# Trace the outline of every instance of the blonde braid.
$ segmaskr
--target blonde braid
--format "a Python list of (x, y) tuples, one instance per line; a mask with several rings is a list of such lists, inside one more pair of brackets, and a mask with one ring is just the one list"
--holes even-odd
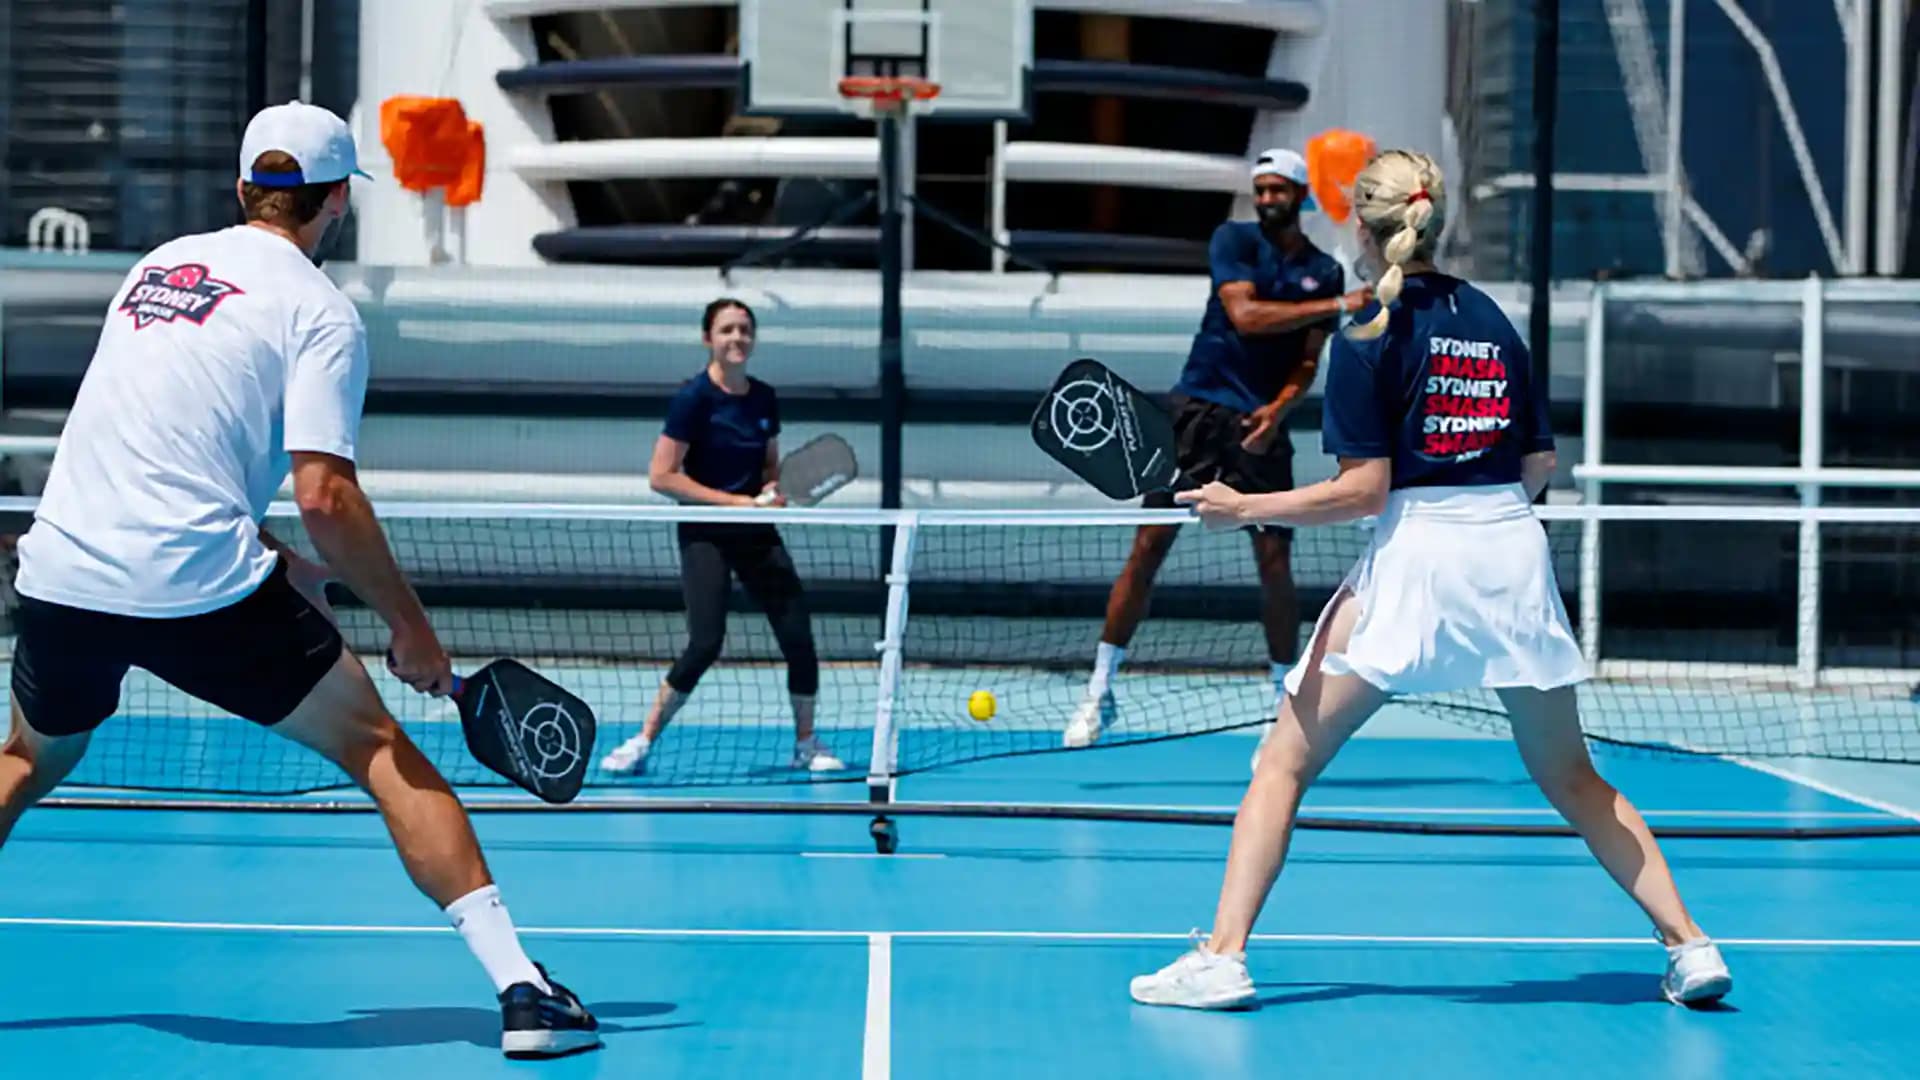
[(1389, 327), (1391, 306), (1399, 297), (1404, 285), (1404, 266), (1412, 261), (1429, 259), (1444, 220), (1445, 202), (1444, 178), (1437, 164), (1426, 155), (1404, 150), (1390, 150), (1379, 155), (1363, 169), (1354, 182), (1353, 205), (1361, 223), (1380, 245), (1387, 266), (1373, 289), (1380, 308), (1369, 322), (1353, 324), (1346, 333), (1356, 341), (1378, 338)]

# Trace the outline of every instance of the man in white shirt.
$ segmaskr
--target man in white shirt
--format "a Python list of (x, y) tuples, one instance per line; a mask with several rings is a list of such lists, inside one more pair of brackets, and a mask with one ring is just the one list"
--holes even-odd
[[(457, 797), (386, 710), (365, 668), (343, 642), (324, 599), (324, 583), (338, 578), (380, 615), (391, 629), (390, 670), (416, 691), (445, 696), (452, 686), (451, 664), (358, 484), (354, 454), (369, 369), (364, 330), (355, 308), (316, 266), (328, 234), (348, 210), (348, 177), (362, 174), (349, 128), (325, 109), (293, 102), (261, 111), (244, 134), (237, 188), (247, 224), (169, 241), (141, 260), (117, 293), (61, 439), (32, 528), (18, 543), (19, 633), (12, 672), (12, 733), (0, 752), (0, 843), (24, 809), (50, 791), (82, 759), (92, 731), (115, 711), (124, 674), (136, 665), (195, 696), (326, 755), (377, 801), (414, 884), (444, 908), (496, 984), (503, 1015), (503, 1050), (514, 1056), (549, 1056), (598, 1045), (597, 1023), (575, 997), (526, 957)], [(260, 527), (270, 501), (290, 473), (302, 520), (323, 563), (306, 560)]]

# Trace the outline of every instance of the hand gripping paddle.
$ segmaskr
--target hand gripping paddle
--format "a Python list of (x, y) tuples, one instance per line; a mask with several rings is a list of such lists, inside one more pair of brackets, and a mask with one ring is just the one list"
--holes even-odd
[(788, 505), (795, 507), (812, 507), (858, 477), (859, 470), (856, 457), (850, 446), (839, 436), (828, 434), (816, 438), (788, 454), (781, 462), (778, 488), (786, 496)]

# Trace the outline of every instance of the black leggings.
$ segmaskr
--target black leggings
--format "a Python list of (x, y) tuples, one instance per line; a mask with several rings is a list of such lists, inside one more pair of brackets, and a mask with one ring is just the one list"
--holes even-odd
[(818, 692), (819, 666), (802, 586), (790, 556), (773, 526), (682, 522), (678, 527), (683, 591), (689, 635), (687, 647), (667, 675), (667, 683), (681, 694), (691, 694), (702, 676), (719, 657), (724, 643), (731, 575), (737, 575), (748, 594), (765, 613), (787, 665), (787, 681), (790, 694), (812, 696)]

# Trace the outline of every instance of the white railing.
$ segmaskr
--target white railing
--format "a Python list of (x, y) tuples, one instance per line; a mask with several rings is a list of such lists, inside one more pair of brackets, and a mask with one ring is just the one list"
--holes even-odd
[[(1920, 302), (1920, 282), (1834, 282), (1812, 276), (1799, 284), (1733, 281), (1687, 284), (1597, 285), (1589, 296), (1585, 328), (1582, 445), (1582, 461), (1573, 471), (1586, 505), (1602, 508), (1607, 483), (1673, 486), (1795, 487), (1799, 498), (1796, 590), (1796, 682), (1805, 688), (1820, 684), (1821, 566), (1820, 551), (1821, 525), (1841, 521), (1821, 505), (1825, 488), (1920, 490), (1920, 469), (1829, 468), (1824, 464), (1826, 343), (1826, 307), (1829, 297), (1850, 302)], [(1796, 302), (1800, 305), (1800, 435), (1797, 467), (1615, 465), (1606, 463), (1606, 318), (1609, 299), (1684, 302), (1691, 301)], [(1582, 647), (1590, 663), (1600, 662), (1601, 600), (1601, 518), (1583, 518), (1579, 587)], [(1671, 508), (1652, 506), (1655, 518)]]

